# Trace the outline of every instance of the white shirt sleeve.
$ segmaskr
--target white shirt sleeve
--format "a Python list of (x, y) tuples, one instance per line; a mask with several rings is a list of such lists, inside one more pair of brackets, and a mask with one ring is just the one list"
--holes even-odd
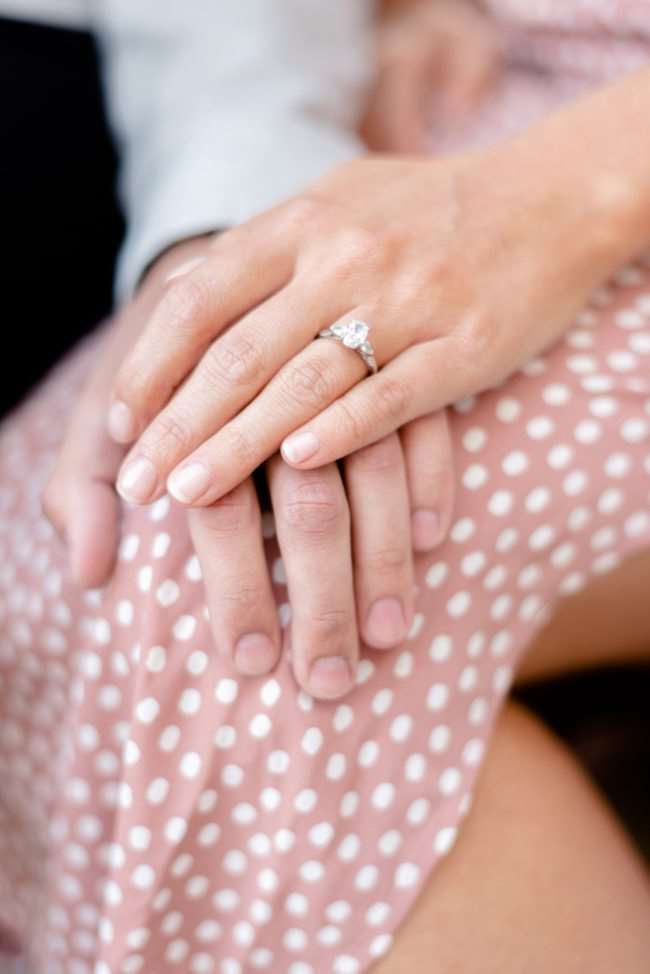
[(300, 190), (330, 167), (364, 151), (354, 131), (372, 71), (371, 24), (373, 0), (125, 0), (95, 0), (94, 26), (102, 49), (109, 111), (122, 153), (121, 192), (129, 227), (119, 265), (116, 289), (119, 298), (128, 298), (145, 266), (166, 247), (184, 237), (236, 224)]

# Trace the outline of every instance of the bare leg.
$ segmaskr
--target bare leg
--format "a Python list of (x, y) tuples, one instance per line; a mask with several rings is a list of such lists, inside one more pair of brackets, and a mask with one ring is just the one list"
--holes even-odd
[(587, 667), (638, 660), (650, 658), (650, 614), (648, 610), (648, 581), (650, 577), (650, 551), (644, 550), (628, 558), (614, 571), (595, 579), (584, 591), (561, 602), (552, 620), (539, 635), (523, 659), (519, 668), (517, 678), (520, 683)]
[(650, 956), (650, 884), (642, 866), (615, 819), (571, 757), (551, 735), (522, 708), (509, 703), (500, 718), (470, 815), (449, 858), (434, 872), (417, 905), (397, 935), (393, 951), (373, 969), (373, 974), (612, 974), (647, 974)]

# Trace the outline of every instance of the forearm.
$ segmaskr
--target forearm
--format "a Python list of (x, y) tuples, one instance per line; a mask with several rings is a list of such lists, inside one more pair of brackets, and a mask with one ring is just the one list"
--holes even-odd
[(557, 188), (555, 192), (545, 194), (545, 206), (555, 206), (558, 226), (566, 225), (568, 236), (573, 230), (580, 238), (574, 241), (582, 248), (585, 257), (606, 275), (650, 246), (650, 67), (579, 99), (496, 149), (495, 156), (507, 154), (511, 173), (520, 167), (521, 178), (531, 187), (541, 184)]

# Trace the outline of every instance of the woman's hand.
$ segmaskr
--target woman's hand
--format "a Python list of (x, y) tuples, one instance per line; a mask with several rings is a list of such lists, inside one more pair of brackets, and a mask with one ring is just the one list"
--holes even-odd
[[(280, 448), (287, 463), (305, 469), (322, 466), (384, 437), (408, 422), (496, 384), (561, 335), (593, 289), (637, 244), (620, 230), (632, 208), (626, 183), (610, 167), (610, 145), (594, 139), (601, 155), (586, 173), (581, 142), (577, 151), (572, 140), (584, 107), (580, 106), (518, 138), (489, 151), (440, 160), (367, 158), (341, 167), (299, 197), (217, 238), (206, 262), (170, 286), (141, 338), (117, 375), (111, 418), (113, 435), (124, 442), (138, 438), (121, 469), (117, 487), (130, 502), (147, 503), (167, 488), (176, 499), (190, 505), (212, 504)], [(370, 322), (380, 372), (370, 377), (360, 356), (336, 341), (314, 337), (323, 327), (353, 319)]]
[(461, 122), (483, 97), (498, 75), (502, 54), (499, 33), (493, 21), (474, 4), (464, 0), (401, 0), (390, 4), (378, 25), (377, 48), (378, 72), (361, 133), (372, 150), (414, 153), (426, 151), (431, 129), (437, 125), (449, 126)]
[[(454, 482), (446, 414), (442, 412), (416, 421), (377, 444), (346, 459), (341, 472), (333, 463), (316, 472), (295, 471), (275, 456), (266, 469), (292, 611), (290, 623), (281, 631), (264, 553), (261, 510), (252, 478), (248, 478), (213, 505), (188, 512), (191, 535), (200, 561), (216, 649), (246, 675), (269, 672), (290, 644), (294, 669), (301, 686), (317, 697), (339, 697), (353, 685), (360, 641), (373, 648), (390, 649), (404, 641), (413, 611), (413, 552), (432, 550), (445, 536), (452, 513)], [(105, 413), (116, 370), (141, 331), (170, 274), (191, 266), (206, 249), (204, 240), (177, 245), (157, 262), (136, 298), (105, 331), (98, 346), (97, 363), (72, 414), (58, 460), (43, 496), (43, 508), (66, 542), (72, 576), (84, 588), (106, 584), (112, 571), (118, 540), (119, 505), (113, 484), (126, 449), (109, 439), (105, 426)]]

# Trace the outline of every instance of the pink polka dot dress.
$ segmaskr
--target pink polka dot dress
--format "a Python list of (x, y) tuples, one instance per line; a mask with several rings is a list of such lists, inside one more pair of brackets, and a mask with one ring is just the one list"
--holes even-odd
[[(105, 589), (83, 593), (67, 577), (63, 549), (40, 512), (39, 497), (80, 384), (94, 358), (96, 337), (81, 345), (0, 428), (0, 925), (21, 937), (34, 974), (360, 974), (390, 950), (394, 934), (442, 856), (449, 855), (468, 812), (495, 720), (524, 649), (560, 598), (613, 568), (628, 553), (650, 544), (650, 260), (638, 260), (597, 291), (559, 344), (496, 388), (450, 409), (458, 487), (457, 509), (449, 537), (436, 552), (417, 559), (417, 612), (407, 641), (396, 653), (365, 652), (354, 693), (341, 702), (318, 702), (298, 690), (285, 658), (267, 678), (240, 678), (213, 649), (199, 567), (181, 509), (165, 497), (147, 509), (124, 508), (118, 567)], [(650, 3), (502, 2), (490, 6), (507, 19), (515, 51), (536, 50), (537, 22), (555, 21), (557, 45), (578, 40), (577, 25), (596, 20), (602, 35), (625, 7), (635, 30), (599, 46), (627, 63), (639, 51), (641, 26), (650, 27)], [(522, 78), (521, 54), (492, 100), (457, 139), (463, 145), (495, 137), (559, 99), (559, 89), (587, 81), (563, 78), (557, 65), (545, 95)], [(280, 620), (287, 625), (290, 611), (270, 515), (264, 525)], [(595, 80), (599, 47), (588, 58), (590, 83)]]

